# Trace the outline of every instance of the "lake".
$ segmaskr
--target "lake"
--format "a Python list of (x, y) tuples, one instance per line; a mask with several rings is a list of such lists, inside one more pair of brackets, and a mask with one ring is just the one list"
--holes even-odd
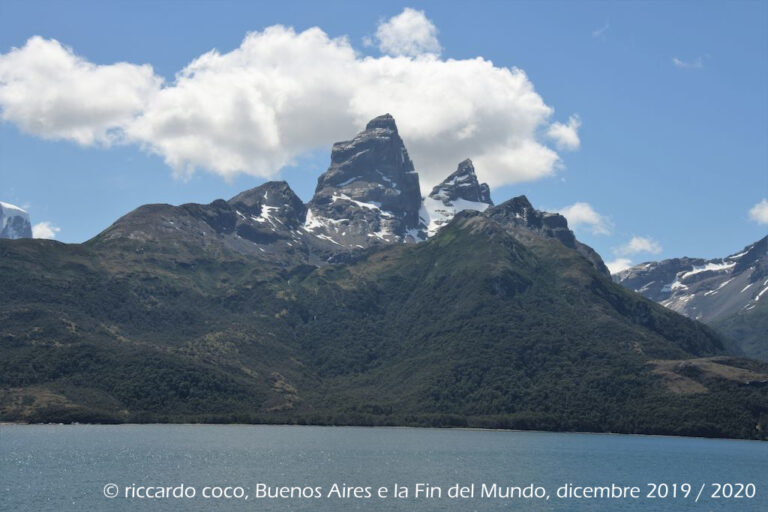
[(8, 426), (0, 426), (0, 510), (17, 512), (210, 510), (307, 511), (582, 511), (768, 511), (768, 442), (642, 436), (437, 429), (277, 426), (128, 425), (120, 426), (71, 425)]

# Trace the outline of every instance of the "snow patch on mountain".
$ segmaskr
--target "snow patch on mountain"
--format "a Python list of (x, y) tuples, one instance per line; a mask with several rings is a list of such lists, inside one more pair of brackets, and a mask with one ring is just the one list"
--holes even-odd
[(422, 221), (427, 227), (427, 233), (429, 237), (435, 235), (439, 229), (451, 221), (456, 214), (465, 210), (474, 210), (482, 212), (486, 210), (491, 205), (487, 203), (478, 202), (459, 199), (449, 200), (439, 196), (430, 196), (423, 199), (423, 208), (419, 215)]
[(689, 258), (681, 258), (640, 264), (613, 275), (615, 281), (681, 314), (706, 322), (714, 322), (743, 311), (751, 311), (764, 295), (768, 281), (768, 236), (730, 256), (709, 260)]

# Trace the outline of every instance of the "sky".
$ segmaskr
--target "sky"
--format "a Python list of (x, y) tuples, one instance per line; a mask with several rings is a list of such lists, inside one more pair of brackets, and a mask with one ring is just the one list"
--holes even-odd
[(735, 253), (768, 233), (768, 3), (764, 2), (321, 2), (169, 1), (159, 2), (45, 2), (4, 0), (0, 5), (0, 200), (27, 209), (38, 236), (75, 244), (87, 240), (133, 209), (145, 203), (208, 203), (274, 179), (285, 179), (304, 201), (311, 197), (319, 175), (328, 167), (331, 143), (352, 138), (375, 114), (392, 113), (420, 176), (424, 195), (465, 158), (473, 159), (480, 180), (489, 182), (496, 204), (525, 193), (536, 208), (564, 213), (579, 239), (595, 248), (613, 270), (645, 261), (684, 256), (713, 258)]

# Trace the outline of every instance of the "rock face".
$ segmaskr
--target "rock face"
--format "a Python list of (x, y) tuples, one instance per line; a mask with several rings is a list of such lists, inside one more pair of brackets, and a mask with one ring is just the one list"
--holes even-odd
[(14, 205), (0, 201), (0, 238), (12, 239), (27, 238), (32, 238), (32, 232), (31, 225), (28, 213), (24, 210)]
[(425, 227), (420, 220), (421, 196), (418, 177), (392, 116), (386, 114), (370, 121), (364, 130), (351, 140), (333, 144), (330, 168), (319, 178), (315, 194), (308, 206), (305, 228), (318, 236), (328, 238), (345, 248), (361, 248), (380, 243), (423, 240), (426, 236)]
[(424, 199), (421, 214), (421, 220), (427, 227), (427, 236), (432, 236), (443, 226), (449, 222), (459, 211), (468, 210), (485, 211), (489, 206), (493, 206), (488, 185), (479, 183), (471, 160), (467, 159), (460, 163), (456, 171), (449, 176), (441, 183), (433, 188), (432, 192)]
[(277, 229), (284, 229), (295, 230), (303, 225), (306, 218), (307, 208), (285, 181), (269, 182), (261, 186), (242, 192), (229, 200), (227, 203), (245, 216), (257, 216), (257, 223)]
[(673, 310), (690, 317), (707, 323), (714, 322), (740, 312), (748, 312), (756, 308), (760, 300), (768, 301), (768, 236), (732, 255), (718, 259), (678, 258), (655, 262), (647, 262), (622, 271), (613, 276), (615, 281)]

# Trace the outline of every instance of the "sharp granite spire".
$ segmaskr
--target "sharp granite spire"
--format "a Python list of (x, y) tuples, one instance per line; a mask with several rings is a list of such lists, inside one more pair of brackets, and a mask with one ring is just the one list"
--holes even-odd
[(315, 194), (310, 202), (305, 227), (315, 234), (327, 236), (346, 247), (366, 247), (372, 244), (403, 241), (416, 241), (425, 239), (425, 233), (419, 219), (421, 196), (418, 174), (398, 133), (394, 118), (387, 113), (370, 121), (364, 130), (351, 140), (334, 143), (332, 151), (330, 168), (319, 178)]
[(491, 199), (489, 186), (485, 183), (480, 184), (477, 178), (473, 164), (470, 158), (458, 163), (458, 168), (441, 183), (434, 187), (431, 193), (424, 200), (424, 206), (421, 213), (422, 220), (428, 227), (428, 236), (434, 235), (441, 227), (449, 222), (459, 211), (470, 210), (483, 211), (494, 204)]

